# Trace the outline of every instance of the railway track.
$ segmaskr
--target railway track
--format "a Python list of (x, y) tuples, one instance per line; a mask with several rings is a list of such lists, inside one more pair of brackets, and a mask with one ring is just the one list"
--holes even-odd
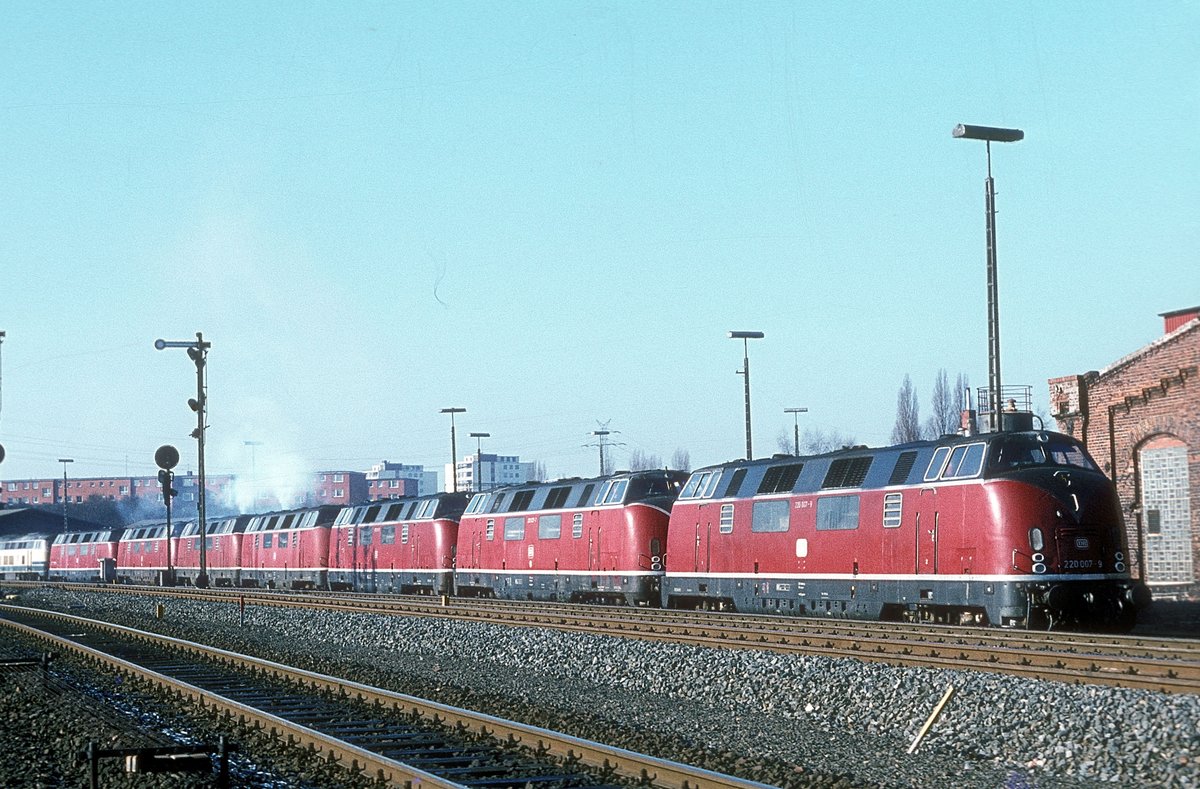
[(684, 789), (762, 789), (765, 785), (549, 731), (211, 647), (66, 614), (6, 605), (0, 607), (0, 624), (95, 661), (107, 669), (137, 677), (248, 725), (270, 731), (276, 738), (312, 750), (363, 775), (398, 786), (445, 788), (483, 785), (495, 787), (560, 786), (608, 787), (609, 775), (627, 784)]
[(1099, 684), (1172, 693), (1200, 694), (1200, 640), (1062, 632), (1040, 632), (929, 625), (595, 606), (558, 605), (504, 601), (388, 595), (287, 593), (255, 590), (206, 590), (78, 585), (77, 589), (125, 594), (186, 595), (196, 599), (265, 606), (303, 607), (379, 614), (429, 616), (666, 641), (721, 648), (747, 648), (885, 662), (896, 665), (994, 672), (1078, 684)]

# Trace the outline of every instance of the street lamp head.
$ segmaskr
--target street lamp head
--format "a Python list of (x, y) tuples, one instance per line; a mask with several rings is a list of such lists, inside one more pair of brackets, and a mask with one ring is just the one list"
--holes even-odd
[(791, 413), (795, 414), (800, 413), (807, 413), (808, 409), (805, 407), (800, 407), (796, 408), (784, 408), (785, 413)]
[(465, 408), (451, 407), (453, 408), (444, 408), (440, 409), (440, 413), (447, 413), (451, 414), (467, 412)]
[(959, 124), (952, 129), (952, 136), (956, 138), (982, 140), (990, 142), (1014, 142), (1022, 140), (1024, 136), (1024, 131), (1017, 129)]
[(729, 338), (738, 339), (760, 339), (765, 336), (763, 332), (759, 331), (730, 331), (728, 334)]
[(74, 459), (70, 458), (59, 458), (57, 462), (63, 463), (65, 464), (74, 462)]
[(468, 436), (478, 438), (491, 437), (491, 434), (486, 432), (471, 432)]

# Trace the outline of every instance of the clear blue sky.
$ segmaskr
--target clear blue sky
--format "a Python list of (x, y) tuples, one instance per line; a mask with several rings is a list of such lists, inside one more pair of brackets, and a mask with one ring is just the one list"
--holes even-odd
[(755, 454), (770, 454), (792, 422), (784, 407), (808, 406), (801, 426), (840, 431), (870, 445), (887, 443), (902, 377), (911, 374), (925, 415), (936, 370), (987, 383), (983, 145), (950, 137), (956, 122), (1023, 127), (1025, 142), (995, 147), (1004, 381), (1031, 385), (1044, 408), (1048, 377), (1100, 368), (1161, 334), (1160, 312), (1199, 305), (1200, 17), (1196, 3), (1026, 3), (1003, 4), (599, 2), (322, 3), (6, 2), (0, 9), (0, 314), (2, 479), (59, 475), (58, 457), (75, 457), (72, 476), (152, 473), (155, 446), (174, 442), (192, 468), (194, 369), (182, 351), (154, 351), (153, 339), (211, 339), (209, 473), (245, 471), (254, 440), (260, 475), (273, 466), (363, 469), (382, 459), (439, 466), (449, 458), (449, 420), (437, 410), (457, 405), (461, 455), (469, 431), (490, 431), (489, 449), (543, 462), (551, 476), (594, 474), (597, 451), (585, 447), (599, 419), (618, 431), (617, 463), (634, 448), (668, 458), (682, 447), (696, 466), (744, 454), (741, 345), (725, 336), (733, 328), (765, 331), (751, 347)]

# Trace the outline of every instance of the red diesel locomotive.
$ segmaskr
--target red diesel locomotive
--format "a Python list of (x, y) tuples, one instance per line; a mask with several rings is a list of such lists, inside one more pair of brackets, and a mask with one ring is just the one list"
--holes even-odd
[(91, 531), (61, 533), (55, 536), (50, 550), (48, 579), (54, 581), (83, 582), (111, 582), (115, 580), (118, 542), (124, 529), (115, 528)]
[(816, 456), (733, 462), (696, 470), (680, 493), (671, 514), (663, 597), (665, 607), (725, 609), (752, 612), (1047, 628), (1083, 626), (1128, 630), (1143, 599), (1144, 587), (1130, 580), (1126, 543), (1116, 490), (1074, 438), (1045, 430), (957, 436), (878, 449), (856, 448)]
[(316, 507), (253, 516), (246, 526), (241, 542), (240, 582), (242, 586), (297, 589), (327, 589), (331, 524), (342, 508), (335, 505), (321, 505)]
[(442, 595), (451, 593), (454, 556), (459, 520), (467, 503), (467, 494), (441, 493), (423, 497), (380, 501), (343, 509), (334, 522), (329, 542), (328, 583), (330, 589)]
[(675, 470), (621, 472), (608, 477), (526, 484), (475, 494), (463, 515), (458, 529), (456, 587), (457, 595), (516, 599), (658, 605), (670, 506), (688, 474)]
[[(173, 559), (168, 554), (167, 526), (165, 522), (143, 522), (128, 525), (118, 541), (116, 559), (117, 581), (121, 583), (144, 584), (161, 584)], [(172, 526), (173, 536), (171, 548), (172, 554), (176, 549), (177, 539), (182, 529), (182, 524), (176, 524)]]
[[(241, 587), (241, 551), (243, 535), (252, 515), (240, 515), (223, 518), (206, 524), (205, 535), (205, 567), (209, 585), (225, 587)], [(200, 569), (200, 530), (198, 521), (190, 521), (183, 527), (175, 543), (174, 564), (176, 582), (195, 585)]]

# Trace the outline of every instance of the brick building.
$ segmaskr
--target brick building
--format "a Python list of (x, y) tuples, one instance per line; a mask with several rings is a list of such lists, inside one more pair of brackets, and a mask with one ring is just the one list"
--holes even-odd
[(1200, 592), (1200, 307), (1163, 313), (1164, 334), (1150, 344), (1122, 358), (1101, 370), (1049, 379), (1051, 407), (1061, 430), (1080, 439), (1118, 488), (1129, 537), (1132, 567), (1158, 597), (1197, 596)]
[(320, 505), (331, 504), (346, 505), (359, 503), (367, 499), (368, 488), (365, 472), (344, 471), (324, 471), (316, 473), (312, 494), (314, 498), (313, 504)]
[(371, 500), (400, 498), (406, 496), (419, 496), (434, 493), (438, 490), (437, 473), (432, 471), (426, 471), (422, 465), (394, 463), (385, 460), (373, 466), (365, 475), (368, 485), (368, 495)]
[[(65, 480), (65, 494), (68, 503), (83, 503), (96, 500), (119, 501), (142, 497), (150, 497), (161, 500), (162, 487), (156, 476), (140, 477), (92, 477)], [(44, 506), (63, 503), (64, 480), (60, 477), (0, 481), (0, 504), (15, 505), (39, 505)], [(175, 502), (197, 502), (199, 483), (197, 476), (188, 473), (176, 475), (174, 487), (180, 492)], [(210, 498), (224, 499), (235, 478), (228, 475), (206, 475), (205, 484)]]

